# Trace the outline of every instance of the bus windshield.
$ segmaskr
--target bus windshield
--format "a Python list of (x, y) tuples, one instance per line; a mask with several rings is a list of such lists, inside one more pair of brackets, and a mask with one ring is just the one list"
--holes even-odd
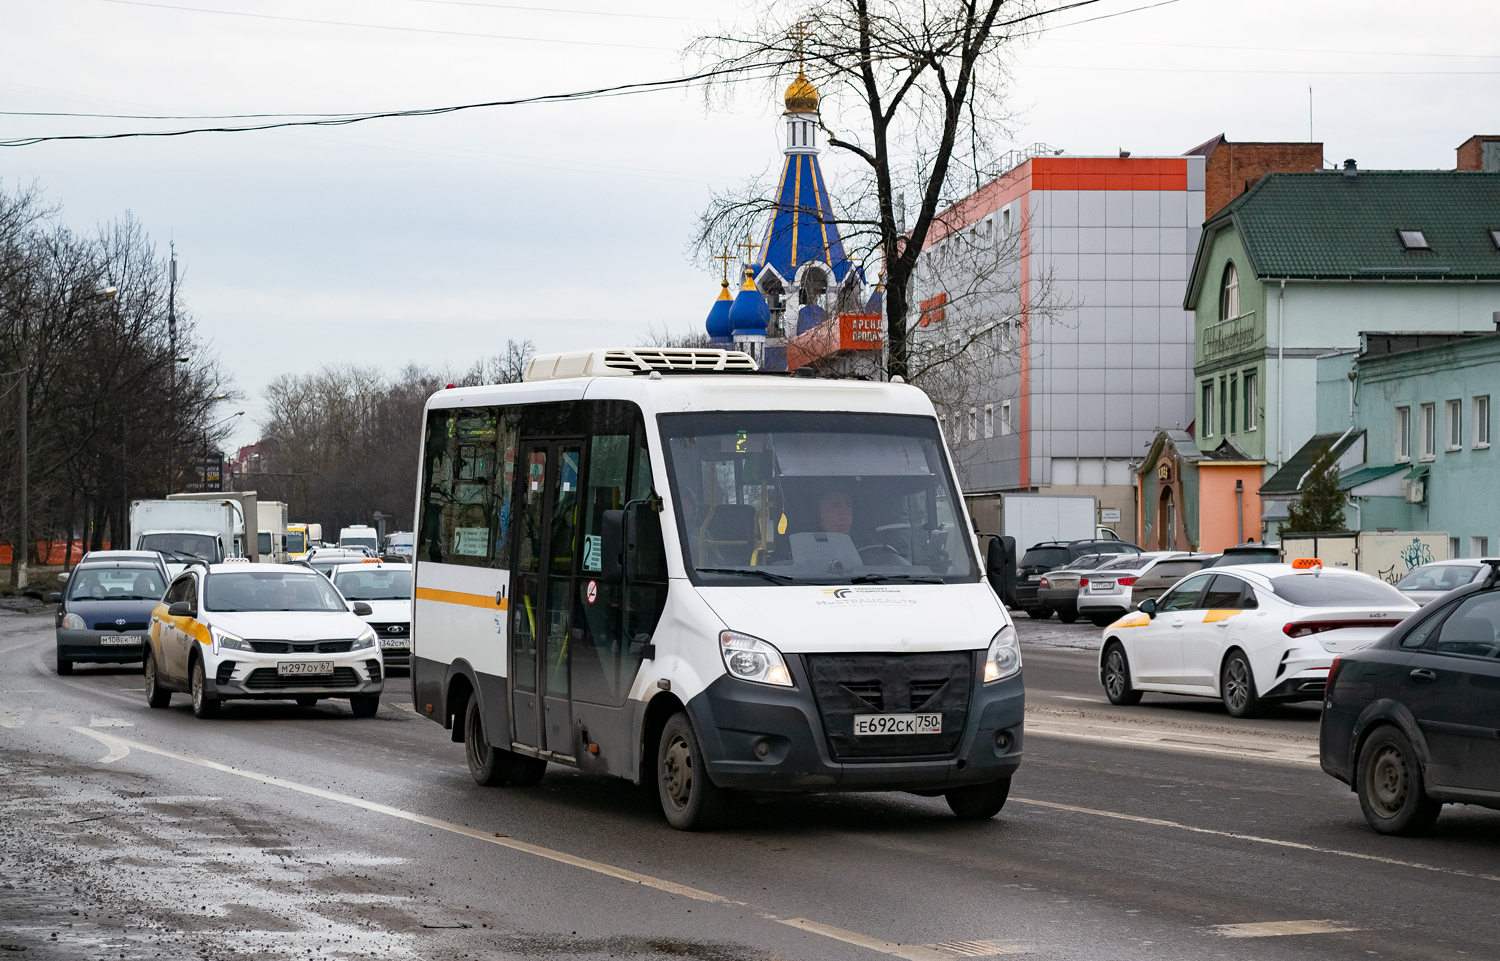
[(700, 583), (718, 585), (894, 583), (956, 583), (978, 579), (935, 420), (910, 415), (767, 411), (737, 411), (663, 415), (660, 419), (685, 562)]

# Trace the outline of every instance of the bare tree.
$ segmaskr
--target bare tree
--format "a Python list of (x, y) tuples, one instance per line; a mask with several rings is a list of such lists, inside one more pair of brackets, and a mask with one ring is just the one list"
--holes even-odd
[[(1056, 9), (1088, 5), (1092, 0), (1041, 10), (1035, 0), (808, 0), (798, 4), (771, 4), (749, 31), (701, 36), (688, 49), (709, 68), (732, 72), (716, 89), (729, 94), (745, 75), (768, 76), (773, 89), (802, 73), (820, 90), (819, 121), (829, 146), (854, 158), (859, 174), (831, 191), (844, 205), (836, 220), (851, 254), (881, 261), (885, 290), (887, 373), (942, 389), (989, 367), (992, 358), (957, 365), (960, 356), (1004, 350), (1006, 327), (1027, 323), (1040, 298), (1005, 296), (1019, 291), (1015, 245), (963, 234), (974, 211), (958, 201), (998, 174), (994, 148), (1007, 134), (1010, 51), (1040, 30), (1040, 18)], [(913, 336), (915, 297), (925, 267), (930, 278), (942, 279), (937, 267), (923, 264), (924, 251), (939, 240), (958, 237), (949, 243), (947, 273), (965, 277), (963, 295), (971, 307), (960, 312), (955, 295), (950, 313), (967, 318), (962, 336), (920, 346)], [(701, 218), (697, 245), (704, 258), (762, 221), (778, 203), (771, 184), (756, 182), (715, 196)]]
[(636, 347), (696, 348), (709, 346), (709, 339), (705, 330), (700, 326), (675, 333), (664, 323), (653, 323), (647, 329), (646, 333), (636, 341)]

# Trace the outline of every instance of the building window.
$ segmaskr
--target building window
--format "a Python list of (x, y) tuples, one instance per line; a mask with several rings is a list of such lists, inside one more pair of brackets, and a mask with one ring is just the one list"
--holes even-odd
[(1401, 462), (1410, 460), (1410, 440), (1411, 416), (1410, 407), (1396, 407), (1395, 414), (1395, 461)]
[(1474, 558), (1483, 558), (1489, 554), (1489, 538), (1486, 536), (1472, 536), (1470, 540), (1470, 556)]
[(1398, 234), (1403, 247), (1407, 250), (1431, 250), (1430, 246), (1422, 230), (1398, 230)]
[(1206, 381), (1202, 383), (1201, 396), (1201, 422), (1200, 437), (1209, 438), (1213, 436), (1213, 415), (1214, 385), (1212, 381)]
[(1001, 422), (1000, 426), (1002, 436), (1008, 435), (1012, 433), (1011, 407), (1011, 401), (1004, 401), (1001, 405)]
[(1225, 267), (1221, 283), (1220, 314), (1220, 321), (1235, 319), (1240, 315), (1240, 307), (1237, 271), (1233, 262), (1228, 262)]
[(1220, 435), (1226, 434), (1227, 392), (1226, 379), (1222, 377), (1219, 380), (1218, 403), (1218, 414), (1219, 422), (1218, 426)]
[(1449, 559), (1455, 559), (1461, 557), (1460, 548), (1460, 537), (1448, 537), (1449, 547)]
[(1490, 444), (1490, 399), (1488, 395), (1474, 398), (1472, 415), (1473, 427), (1473, 447), (1478, 448), (1487, 448)]
[(1421, 455), (1422, 459), (1431, 459), (1435, 456), (1436, 442), (1436, 417), (1435, 404), (1429, 403), (1420, 405), (1420, 414), (1421, 418), (1420, 429)]
[(1458, 450), (1462, 448), (1461, 416), (1462, 404), (1460, 400), (1451, 400), (1446, 402), (1447, 434), (1446, 450)]
[(985, 405), (984, 412), (984, 437), (989, 438), (994, 437), (994, 410), (993, 405)]
[(1244, 422), (1246, 431), (1255, 431), (1258, 427), (1258, 387), (1256, 371), (1244, 371), (1242, 377), (1244, 402)]
[(1229, 402), (1229, 422), (1228, 433), (1233, 434), (1238, 432), (1239, 387), (1237, 374), (1230, 374), (1229, 379), (1229, 388), (1228, 392)]
[(968, 412), (968, 439), (971, 441), (976, 440), (978, 436), (978, 413), (976, 408), (970, 408)]

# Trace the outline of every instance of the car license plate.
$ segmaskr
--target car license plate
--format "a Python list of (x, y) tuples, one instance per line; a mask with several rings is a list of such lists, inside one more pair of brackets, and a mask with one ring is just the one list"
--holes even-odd
[(1116, 586), (1116, 581), (1090, 581), (1090, 588), (1091, 592), (1109, 592), (1114, 590)]
[(99, 638), (100, 645), (116, 646), (139, 645), (142, 641), (142, 637), (138, 635), (104, 635)]
[(330, 661), (300, 661), (296, 662), (278, 662), (277, 668), (278, 674), (283, 676), (306, 675), (331, 675), (334, 671), (334, 664)]
[(854, 732), (856, 736), (928, 734), (940, 734), (942, 730), (942, 713), (925, 713), (923, 714), (890, 714), (856, 715), (854, 719)]
[(405, 638), (381, 638), (379, 646), (383, 649), (407, 649), (409, 641)]

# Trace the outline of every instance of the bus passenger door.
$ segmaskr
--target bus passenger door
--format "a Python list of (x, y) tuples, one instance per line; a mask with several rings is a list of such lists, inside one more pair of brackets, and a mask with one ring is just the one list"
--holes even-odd
[(521, 446), (522, 488), (519, 494), (519, 538), (511, 607), (511, 677), (515, 743), (572, 758), (570, 671), (574, 566), (579, 500), (579, 473), (582, 445), (579, 441), (523, 442)]

